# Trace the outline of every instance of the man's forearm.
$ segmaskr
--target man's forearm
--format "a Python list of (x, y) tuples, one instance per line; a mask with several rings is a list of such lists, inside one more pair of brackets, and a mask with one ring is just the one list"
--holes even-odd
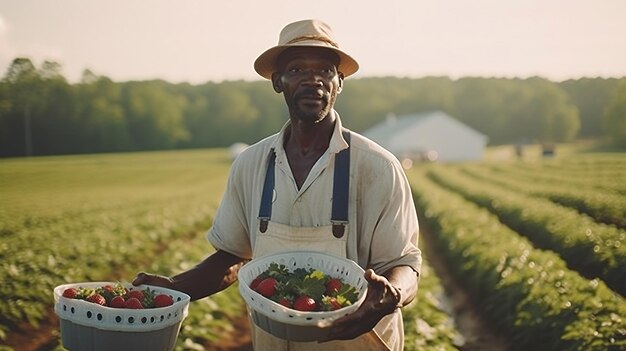
[(171, 278), (173, 284), (175, 289), (186, 293), (191, 296), (192, 300), (200, 299), (209, 296), (226, 288), (237, 280), (237, 273), (244, 259), (221, 250), (218, 250), (191, 269), (176, 275)]
[(400, 294), (399, 306), (404, 306), (410, 303), (415, 297), (417, 293), (419, 276), (410, 266), (398, 266), (392, 268), (383, 274), (388, 279), (392, 286), (398, 289)]

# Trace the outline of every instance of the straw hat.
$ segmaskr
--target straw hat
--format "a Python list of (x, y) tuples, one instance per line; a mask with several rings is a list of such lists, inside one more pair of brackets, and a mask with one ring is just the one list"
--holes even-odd
[(339, 49), (338, 45), (333, 38), (332, 30), (329, 25), (319, 20), (302, 20), (287, 25), (281, 31), (279, 37), (278, 45), (267, 50), (256, 59), (254, 66), (256, 72), (264, 78), (271, 79), (271, 75), (276, 71), (276, 62), (279, 55), (287, 48), (296, 46), (315, 47), (320, 47), (330, 49), (337, 53), (340, 59), (338, 70), (346, 77), (356, 72), (359, 67), (358, 63), (350, 56)]

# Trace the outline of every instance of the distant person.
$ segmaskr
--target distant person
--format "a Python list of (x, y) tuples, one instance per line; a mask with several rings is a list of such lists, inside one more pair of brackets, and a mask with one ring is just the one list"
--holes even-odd
[[(208, 240), (217, 250), (193, 268), (170, 278), (153, 274), (139, 273), (133, 283), (158, 285), (185, 292), (197, 300), (223, 290), (234, 282), (239, 268), (246, 260), (280, 252), (299, 250), (314, 250), (352, 259), (366, 270), (365, 277), (369, 284), (365, 301), (356, 312), (333, 323), (328, 342), (291, 342), (277, 338), (253, 325), (252, 334), (254, 349), (266, 351), (289, 350), (354, 350), (403, 350), (404, 334), (400, 308), (413, 300), (416, 294), (421, 258), (418, 246), (418, 222), (410, 188), (399, 161), (387, 151), (368, 139), (343, 127), (339, 115), (334, 109), (336, 98), (342, 92), (344, 79), (358, 70), (358, 64), (352, 57), (340, 50), (328, 25), (318, 20), (304, 20), (289, 24), (280, 32), (279, 44), (260, 54), (253, 67), (261, 76), (270, 80), (275, 91), (283, 95), (289, 114), (289, 119), (279, 132), (245, 149), (233, 163), (224, 196), (208, 233)], [(349, 190), (345, 203), (333, 190), (335, 168), (342, 169), (343, 161), (346, 173), (338, 172), (338, 177), (346, 176), (350, 184), (338, 190)], [(272, 195), (262, 199), (266, 174), (274, 172), (275, 187), (269, 190)], [(333, 207), (346, 210), (347, 218), (333, 218)], [(261, 212), (271, 208), (271, 218), (263, 219)], [(337, 157), (342, 150), (349, 158)]]
[(521, 142), (519, 142), (514, 145), (515, 154), (519, 160), (523, 158), (524, 149), (524, 146)]

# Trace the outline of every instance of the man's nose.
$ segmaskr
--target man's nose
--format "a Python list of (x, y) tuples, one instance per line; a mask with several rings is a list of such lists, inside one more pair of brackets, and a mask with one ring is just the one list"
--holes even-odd
[(304, 82), (309, 85), (320, 86), (324, 85), (323, 84), (323, 76), (321, 71), (313, 69), (308, 69), (310, 70), (306, 70)]

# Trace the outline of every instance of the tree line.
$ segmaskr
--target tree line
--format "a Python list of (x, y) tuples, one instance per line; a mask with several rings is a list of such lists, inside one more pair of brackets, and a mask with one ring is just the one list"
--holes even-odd
[[(238, 142), (253, 143), (277, 131), (287, 121), (287, 112), (281, 95), (275, 93), (267, 81), (241, 81), (209, 82), (198, 85), (183, 83), (175, 84), (160, 80), (116, 82), (88, 70), (84, 71), (80, 82), (71, 84), (64, 77), (60, 63), (46, 61), (37, 68), (29, 58), (15, 58), (0, 82), (0, 157), (172, 149), (222, 147)], [(527, 142), (561, 142), (584, 138), (611, 138), (616, 143), (626, 147), (626, 78), (586, 78), (556, 82), (537, 77), (522, 79), (468, 77), (455, 80), (445, 77), (405, 78), (380, 77), (374, 78), (347, 79), (336, 106), (346, 126), (360, 133), (394, 113), (398, 116), (434, 110), (441, 110), (488, 136), (491, 145)]]

